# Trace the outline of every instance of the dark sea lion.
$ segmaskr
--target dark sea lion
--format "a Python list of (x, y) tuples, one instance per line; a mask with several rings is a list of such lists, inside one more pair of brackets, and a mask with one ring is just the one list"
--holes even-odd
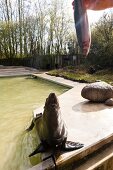
[(36, 153), (45, 152), (47, 149), (48, 148), (60, 149), (62, 151), (70, 151), (78, 149), (83, 147), (84, 145), (79, 143), (68, 141), (67, 140), (67, 130), (64, 122), (61, 117), (61, 113), (59, 105), (59, 102), (55, 94), (56, 93), (50, 93), (49, 97), (47, 98), (45, 103), (44, 110), (43, 114), (41, 114), (41, 113), (36, 116), (37, 117), (33, 119), (31, 124), (29, 128), (26, 130), (28, 131), (32, 130), (34, 126), (35, 126), (39, 136), (41, 142), (40, 144), (33, 153), (28, 156), (32, 156), (36, 154)]

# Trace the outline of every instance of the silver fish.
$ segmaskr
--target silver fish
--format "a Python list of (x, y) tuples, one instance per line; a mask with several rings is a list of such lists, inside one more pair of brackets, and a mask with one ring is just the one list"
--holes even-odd
[(74, 15), (75, 25), (76, 31), (78, 42), (78, 43), (83, 54), (83, 55), (87, 56), (89, 52), (91, 42), (91, 38), (89, 24), (88, 20), (87, 11), (85, 7), (84, 1), (82, 0), (74, 0)]

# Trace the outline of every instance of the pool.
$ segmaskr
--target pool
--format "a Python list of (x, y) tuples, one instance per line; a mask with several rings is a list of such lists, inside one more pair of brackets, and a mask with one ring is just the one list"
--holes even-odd
[(68, 90), (68, 88), (63, 86), (58, 85), (48, 81), (37, 78), (38, 79), (34, 79), (30, 77), (13, 77), (11, 78), (0, 78), (0, 170), (25, 170), (34, 165), (39, 161), (40, 157), (40, 156), (36, 157), (36, 159), (32, 160), (30, 160), (28, 156), (33, 150), (37, 145), (36, 141), (37, 139), (34, 132), (30, 132), (29, 134), (25, 133), (25, 129), (27, 125), (30, 121), (32, 117), (32, 111), (38, 107), (39, 107), (45, 103), (45, 99), (48, 97), (49, 93), (54, 92), (58, 95), (62, 94), (63, 93)]

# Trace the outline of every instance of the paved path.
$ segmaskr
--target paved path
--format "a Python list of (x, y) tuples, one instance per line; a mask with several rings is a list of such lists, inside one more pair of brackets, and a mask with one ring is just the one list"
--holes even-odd
[(27, 67), (23, 67), (9, 66), (1, 66), (0, 69), (0, 77), (13, 76), (30, 75), (34, 73), (37, 73), (39, 71), (33, 68)]
[[(61, 77), (51, 76), (45, 73), (41, 74), (43, 73), (39, 74), (41, 73), (37, 74), (35, 74), (33, 75), (43, 78), (41, 79), (45, 79), (49, 81), (54, 82), (58, 84), (59, 84), (70, 87), (70, 88), (74, 87), (79, 84), (79, 86), (80, 83), (65, 79)], [(82, 85), (83, 85), (85, 84), (81, 84)]]

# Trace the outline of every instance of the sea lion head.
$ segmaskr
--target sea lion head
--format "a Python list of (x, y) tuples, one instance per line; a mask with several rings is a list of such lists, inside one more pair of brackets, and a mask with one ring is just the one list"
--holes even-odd
[(46, 100), (44, 109), (45, 108), (55, 108), (59, 109), (59, 102), (57, 97), (55, 93), (50, 93), (47, 99)]

